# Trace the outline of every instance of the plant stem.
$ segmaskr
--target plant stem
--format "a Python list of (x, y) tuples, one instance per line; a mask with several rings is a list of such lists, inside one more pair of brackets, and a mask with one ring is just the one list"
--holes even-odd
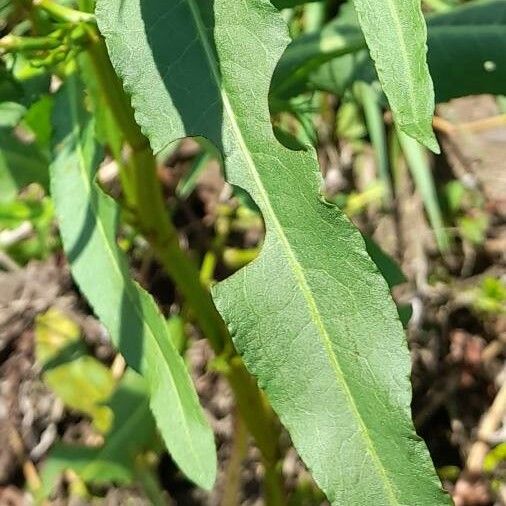
[(264, 488), (265, 503), (269, 506), (278, 506), (286, 504), (286, 500), (281, 470), (281, 456), (279, 446), (279, 425), (274, 413), (264, 397), (259, 390), (255, 380), (247, 371), (240, 357), (236, 355), (229, 360), (227, 377), (234, 393), (238, 409), (262, 454), (262, 461), (265, 469)]
[(238, 408), (263, 457), (266, 469), (266, 504), (276, 506), (284, 504), (284, 491), (278, 464), (280, 460), (279, 441), (280, 426), (275, 415), (253, 378), (247, 371), (240, 357), (236, 354), (228, 330), (215, 307), (209, 292), (201, 282), (197, 267), (180, 247), (177, 232), (166, 210), (156, 168), (156, 161), (148, 141), (135, 121), (132, 108), (110, 63), (103, 40), (93, 27), (88, 27), (90, 38), (88, 51), (108, 104), (124, 137), (130, 153), (130, 159), (122, 179), (122, 183), (137, 220), (138, 228), (150, 243), (156, 256), (194, 312), (194, 316), (218, 358), (226, 364), (222, 369), (226, 376), (234, 393)]
[(34, 0), (34, 6), (44, 10), (57, 20), (74, 24), (85, 23), (95, 23), (95, 16), (92, 14), (79, 11), (57, 3), (51, 0)]
[(243, 419), (235, 410), (233, 413), (233, 435), (232, 446), (225, 472), (224, 487), (222, 496), (220, 506), (235, 506), (239, 503), (241, 475), (241, 464), (246, 456), (248, 447), (248, 433)]
[(106, 100), (124, 136), (130, 155), (126, 173), (122, 180), (128, 204), (135, 213), (140, 230), (149, 242), (162, 265), (195, 312), (195, 317), (216, 353), (224, 353), (226, 346), (226, 329), (212, 301), (210, 294), (200, 283), (198, 270), (180, 247), (177, 232), (166, 211), (156, 170), (156, 160), (152, 153), (148, 140), (142, 133), (134, 118), (132, 109), (117, 77), (109, 61), (103, 40), (93, 29), (88, 28), (92, 39), (88, 51), (99, 81), (102, 86)]
[(135, 459), (134, 470), (135, 477), (139, 483), (150, 502), (154, 506), (165, 506), (167, 502), (166, 492), (162, 489), (158, 479), (154, 471), (154, 463), (149, 455), (140, 455)]
[(11, 52), (19, 52), (28, 51), (47, 50), (54, 49), (61, 45), (61, 43), (58, 39), (51, 37), (25, 37), (9, 34), (0, 39), (0, 54)]

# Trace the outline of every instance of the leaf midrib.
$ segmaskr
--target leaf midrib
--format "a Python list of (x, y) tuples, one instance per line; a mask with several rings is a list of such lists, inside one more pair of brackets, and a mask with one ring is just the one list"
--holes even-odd
[[(394, 28), (400, 45), (403, 62), (403, 65), (407, 73), (410, 74), (410, 67), (409, 63), (410, 59), (408, 53), (403, 35), (402, 24), (394, 4), (394, 0), (387, 0), (388, 9), (392, 17), (394, 24)], [(412, 85), (412, 80), (408, 78), (408, 84), (409, 104), (412, 120), (418, 121), (419, 114), (414, 105), (417, 103), (415, 91)], [(380, 81), (383, 81), (381, 73), (378, 73)]]
[(222, 88), (219, 70), (211, 47), (206, 35), (206, 30), (194, 0), (187, 0), (197, 30), (198, 36), (201, 41), (213, 79), (222, 98), (224, 108), (238, 144), (246, 162), (249, 171), (259, 191), (266, 212), (273, 223), (285, 251), (292, 273), (300, 284), (300, 288), (308, 306), (309, 312), (318, 331), (323, 345), (337, 380), (342, 386), (351, 409), (355, 413), (359, 428), (365, 442), (367, 450), (371, 457), (382, 478), (385, 490), (392, 505), (397, 505), (396, 494), (383, 466), (366, 426), (352, 395), (338, 360), (332, 349), (332, 342), (320, 315), (318, 307), (305, 276), (304, 271), (294, 253), (270, 202), (267, 192), (259, 176), (253, 159), (242, 134), (226, 91)]
[[(72, 135), (76, 135), (77, 142), (76, 143), (78, 155), (81, 163), (79, 165), (79, 172), (88, 196), (91, 194), (91, 187), (90, 182), (83, 169), (86, 165), (85, 157), (81, 145), (79, 132), (82, 131), (80, 127), (79, 116), (76, 108), (77, 98), (74, 80), (70, 79), (72, 86), (67, 88), (72, 90), (73, 98), (71, 101), (71, 113), (74, 126), (73, 128)], [(165, 357), (161, 346), (155, 336), (155, 332), (151, 328), (149, 322), (144, 319), (137, 306), (128, 286), (128, 282), (124, 283), (125, 291), (135, 311), (140, 319), (143, 323), (144, 328), (148, 331), (151, 341), (154, 342), (161, 356)], [(109, 241), (102, 222), (99, 218), (95, 221), (107, 247), (105, 249), (112, 262), (113, 268), (122, 281), (123, 275), (120, 268), (117, 264), (116, 259), (109, 245)], [(189, 443), (190, 451), (195, 462), (199, 467), (201, 476), (206, 476), (199, 464), (200, 460), (197, 455), (187, 424), (183, 424), (186, 439)], [(169, 367), (163, 359), (162, 362), (166, 367), (172, 385), (173, 391), (179, 394), (177, 387)], [(175, 395), (177, 402), (177, 408), (181, 416), (181, 419), (186, 420), (180, 397), (179, 395)], [(98, 216), (97, 210), (94, 208), (95, 217)], [(93, 199), (89, 199), (93, 206)]]

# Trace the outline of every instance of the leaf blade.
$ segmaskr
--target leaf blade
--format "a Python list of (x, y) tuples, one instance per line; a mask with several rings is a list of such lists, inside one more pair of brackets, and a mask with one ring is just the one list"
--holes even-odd
[[(80, 102), (82, 95), (77, 79), (71, 75), (59, 95), (55, 118), (56, 157), (51, 166), (51, 192), (55, 202), (63, 244), (70, 262), (73, 276), (129, 365), (141, 372), (148, 382), (150, 394), (150, 405), (165, 443), (175, 460), (188, 477), (204, 488), (210, 488), (214, 482), (216, 470), (216, 457), (212, 432), (204, 418), (193, 386), (183, 361), (173, 346), (164, 320), (151, 296), (130, 278), (126, 261), (117, 245), (115, 236), (118, 210), (113, 200), (100, 191), (94, 180), (100, 157), (93, 135), (93, 124)], [(89, 265), (94, 265), (94, 276), (90, 276)]]
[(434, 90), (427, 63), (427, 31), (419, 0), (385, 0), (381, 1), (353, 0), (359, 21), (385, 93), (388, 98), (396, 122), (404, 132), (435, 152), (440, 150), (432, 129), (432, 120), (434, 109)]

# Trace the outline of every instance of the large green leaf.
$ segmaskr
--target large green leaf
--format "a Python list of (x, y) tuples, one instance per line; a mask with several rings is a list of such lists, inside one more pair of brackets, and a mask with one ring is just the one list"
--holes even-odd
[(337, 208), (325, 202), (319, 192), (320, 179), (314, 150), (292, 152), (281, 145), (274, 136), (269, 116), (268, 91), (273, 70), (289, 39), (281, 15), (266, 0), (216, 0), (212, 2), (151, 0), (99, 0), (96, 13), (101, 31), (105, 35), (112, 61), (132, 99), (137, 119), (156, 151), (175, 139), (189, 135), (201, 135), (212, 141), (223, 153), (228, 181), (247, 190), (259, 207), (266, 223), (266, 238), (261, 254), (256, 260), (219, 285), (214, 290), (215, 301), (249, 370), (256, 376), (321, 488), (335, 505), (389, 504), (446, 505), (424, 443), (416, 436), (410, 418), (409, 356), (404, 335), (388, 287), (366, 252), (361, 235)]
[(450, 12), (428, 18), (429, 32), (429, 64), (435, 83), (437, 101), (441, 102), (461, 96), (484, 93), (499, 94), (506, 94), (506, 2), (502, 0), (472, 2)]
[(54, 199), (64, 247), (71, 266), (73, 276), (129, 365), (143, 374), (147, 381), (150, 393), (150, 405), (164, 440), (175, 461), (190, 478), (203, 487), (209, 488), (213, 485), (216, 469), (216, 457), (212, 433), (202, 413), (194, 388), (183, 360), (174, 348), (166, 324), (153, 299), (130, 278), (127, 262), (115, 240), (118, 210), (113, 200), (100, 191), (93, 178), (102, 156), (94, 138), (94, 125), (82, 104), (83, 93), (75, 77), (70, 77), (59, 93), (55, 107), (55, 158), (51, 166), (51, 192)]
[(432, 129), (432, 121), (434, 110), (434, 93), (426, 59), (427, 48), (426, 43), (426, 27), (419, 0), (354, 0), (355, 9), (383, 88), (387, 96), (397, 125), (407, 134), (433, 150), (438, 152), (439, 148)]
[[(427, 19), (428, 31), (428, 63), (434, 83), (436, 102), (442, 102), (462, 96), (481, 93), (506, 94), (506, 3), (502, 0), (488, 0), (469, 3), (448, 12), (431, 16)], [(307, 89), (319, 89), (339, 94), (355, 80), (373, 81), (378, 78), (365, 47), (365, 41), (356, 22), (351, 5), (344, 5), (338, 17), (317, 33), (298, 38), (288, 48), (276, 70), (273, 83), (273, 93), (280, 98), (299, 93)], [(294, 68), (298, 69), (296, 74), (290, 72)]]

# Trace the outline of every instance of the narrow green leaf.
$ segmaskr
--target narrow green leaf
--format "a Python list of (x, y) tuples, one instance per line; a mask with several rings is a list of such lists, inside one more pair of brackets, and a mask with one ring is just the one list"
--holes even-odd
[(381, 92), (373, 88), (370, 84), (363, 82), (358, 82), (355, 87), (356, 93), (362, 105), (369, 135), (375, 152), (376, 161), (378, 169), (378, 175), (385, 189), (385, 195), (384, 200), (387, 205), (391, 202), (393, 192), (391, 183), (388, 156), (388, 151), (383, 113), (380, 101)]
[(432, 121), (434, 110), (434, 91), (426, 59), (427, 48), (426, 43), (426, 27), (419, 0), (354, 0), (357, 15), (384, 90), (387, 96), (396, 122), (405, 133), (414, 138), (435, 152), (439, 152), (439, 147), (432, 129)]
[[(502, 0), (490, 0), (469, 3), (442, 14), (433, 15), (427, 18), (428, 34), (428, 62), (434, 85), (436, 102), (443, 102), (462, 96), (487, 93), (494, 94), (506, 93), (506, 3)], [(282, 58), (274, 76), (272, 91), (276, 97), (283, 92), (285, 96), (293, 95), (309, 89), (318, 89), (342, 95), (344, 89), (356, 80), (373, 81), (378, 78), (365, 47), (365, 42), (359, 28), (353, 21), (353, 10), (348, 3), (341, 8), (340, 15), (319, 32), (298, 38), (291, 44)]]
[[(324, 64), (333, 59), (340, 62), (346, 59), (340, 57), (364, 50), (367, 46), (354, 9), (350, 2), (342, 6), (337, 17), (317, 32), (303, 35), (295, 39), (287, 48), (275, 69), (271, 86), (271, 95), (276, 98), (285, 98), (305, 91), (305, 86), (310, 75), (315, 72)], [(341, 81), (344, 76), (340, 75)]]
[(143, 374), (149, 386), (151, 408), (165, 442), (174, 459), (189, 478), (205, 488), (210, 488), (215, 480), (216, 458), (212, 433), (203, 415), (192, 383), (183, 361), (173, 346), (166, 324), (153, 299), (130, 278), (127, 262), (116, 243), (116, 230), (118, 210), (113, 200), (100, 191), (93, 179), (102, 156), (94, 138), (94, 126), (82, 103), (84, 93), (73, 75), (58, 94), (55, 110), (55, 159), (51, 166), (51, 192), (54, 199), (63, 243), (75, 280), (130, 366)]
[(449, 238), (444, 225), (442, 214), (437, 195), (435, 184), (430, 167), (426, 151), (417, 141), (407, 136), (402, 132), (398, 132), (400, 145), (417, 189), (422, 199), (440, 251), (444, 252), (448, 250), (450, 245)]
[(176, 190), (176, 194), (179, 198), (184, 199), (188, 197), (192, 193), (196, 186), (198, 178), (207, 167), (210, 162), (213, 158), (212, 154), (207, 151), (204, 151), (198, 155), (185, 175), (181, 179), (178, 184)]
[(222, 152), (228, 181), (245, 189), (259, 206), (266, 224), (266, 239), (258, 259), (216, 286), (214, 299), (249, 370), (255, 374), (319, 485), (334, 505), (447, 505), (424, 444), (416, 435), (410, 419), (410, 361), (405, 337), (387, 286), (366, 252), (362, 236), (336, 207), (327, 203), (319, 193), (320, 178), (314, 150), (292, 152), (280, 144), (274, 136), (269, 116), (268, 91), (273, 70), (288, 42), (286, 27), (279, 13), (266, 0), (216, 0), (212, 2), (151, 0), (99, 0), (96, 14), (101, 31), (105, 35), (111, 59), (133, 101), (137, 119), (156, 151), (172, 140), (189, 135), (201, 135), (212, 141)]

